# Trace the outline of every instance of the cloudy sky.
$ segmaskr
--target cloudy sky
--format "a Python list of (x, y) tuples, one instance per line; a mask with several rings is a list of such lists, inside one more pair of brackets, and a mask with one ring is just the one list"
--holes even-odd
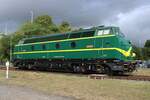
[(145, 43), (144, 42), (145, 40), (150, 39), (150, 0), (0, 0), (0, 32), (4, 31), (5, 26), (6, 22), (8, 27), (9, 32), (15, 31), (22, 23), (28, 20), (30, 20), (30, 11), (34, 11), (34, 17), (38, 16), (39, 15), (47, 14), (53, 17), (55, 23), (59, 23), (64, 20), (70, 22), (70, 24), (74, 27), (83, 27), (83, 28), (92, 26), (103, 25), (112, 25), (119, 26), (122, 30), (126, 37), (137, 44)]

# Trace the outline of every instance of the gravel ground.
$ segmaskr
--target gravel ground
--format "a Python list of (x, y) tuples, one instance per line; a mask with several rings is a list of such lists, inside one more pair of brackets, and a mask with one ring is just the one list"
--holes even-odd
[(30, 89), (23, 87), (10, 86), (4, 85), (0, 85), (0, 100), (76, 100), (70, 97), (66, 97), (53, 95), (48, 95), (40, 92), (34, 91), (31, 89)]

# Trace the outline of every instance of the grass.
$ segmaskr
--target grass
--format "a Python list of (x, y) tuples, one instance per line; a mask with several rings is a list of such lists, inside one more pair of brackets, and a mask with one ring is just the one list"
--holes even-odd
[[(0, 71), (0, 83), (2, 84), (13, 85), (29, 87), (36, 90), (44, 92), (50, 94), (66, 96), (70, 96), (80, 100), (149, 100), (150, 98), (150, 82), (137, 81), (119, 80), (113, 80), (109, 79), (99, 80), (90, 79), (86, 77), (79, 77), (79, 76), (66, 73), (64, 74), (60, 73), (32, 72), (27, 72), (11, 71), (10, 73), (10, 77), (9, 79), (5, 79), (5, 73), (4, 71)], [(135, 73), (137, 74), (143, 73), (143, 70), (140, 70), (142, 71)]]

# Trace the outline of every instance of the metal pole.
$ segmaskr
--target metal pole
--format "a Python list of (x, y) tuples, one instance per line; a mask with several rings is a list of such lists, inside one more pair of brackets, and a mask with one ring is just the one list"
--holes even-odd
[(30, 11), (31, 17), (31, 23), (33, 23), (34, 16), (33, 11)]
[(10, 78), (9, 77), (9, 68), (10, 64), (7, 60), (6, 65), (6, 79)]
[(141, 45), (140, 47), (141, 43), (141, 40), (139, 40), (139, 48), (140, 52), (141, 60), (143, 60), (143, 53)]
[[(10, 78), (9, 77), (9, 70), (10, 64), (8, 60), (6, 63), (6, 79)], [(5, 24), (5, 33), (7, 36), (7, 24)], [(11, 47), (10, 48), (11, 50)]]
[(9, 61), (6, 67), (7, 67), (6, 70), (6, 77), (8, 80), (9, 76), (9, 67), (11, 67), (12, 54), (12, 40), (11, 42), (12, 36), (10, 34), (10, 53), (9, 51), (10, 54)]
[(7, 23), (5, 23), (5, 34), (6, 36), (8, 32), (7, 31)]
[(9, 60), (10, 58), (10, 62), (11, 64), (12, 56), (12, 36), (10, 34), (10, 56)]

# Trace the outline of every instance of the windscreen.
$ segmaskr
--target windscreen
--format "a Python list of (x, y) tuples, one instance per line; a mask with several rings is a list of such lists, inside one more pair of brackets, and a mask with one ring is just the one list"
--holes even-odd
[(114, 27), (116, 28), (111, 28), (113, 29), (113, 33), (122, 37), (126, 37), (124, 35), (118, 27)]

